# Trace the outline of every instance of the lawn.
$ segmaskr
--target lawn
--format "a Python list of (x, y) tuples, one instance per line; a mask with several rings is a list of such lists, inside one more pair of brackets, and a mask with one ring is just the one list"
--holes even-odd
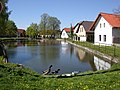
[(3, 63), (1, 59), (0, 62), (0, 90), (119, 90), (120, 84), (120, 64), (115, 64), (111, 69), (104, 71), (105, 70), (95, 72), (91, 72), (91, 71), (79, 74), (80, 75), (70, 78), (45, 78), (40, 75), (37, 73), (27, 68), (23, 68), (20, 66), (16, 64), (8, 63)]
[(113, 57), (120, 58), (120, 47), (118, 46), (114, 46), (116, 45), (111, 46), (103, 45), (105, 46), (101, 45), (95, 45), (92, 43), (86, 42), (82, 42), (69, 40), (69, 41), (74, 43), (78, 45), (79, 45), (90, 48), (91, 49), (98, 51), (105, 54), (109, 55)]

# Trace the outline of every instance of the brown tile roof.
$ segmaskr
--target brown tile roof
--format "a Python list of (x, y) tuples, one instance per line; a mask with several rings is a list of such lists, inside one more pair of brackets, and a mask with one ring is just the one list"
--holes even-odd
[(76, 32), (76, 34), (79, 30), (80, 25), (83, 25), (84, 28), (87, 33), (89, 30), (89, 29), (93, 23), (93, 21), (83, 21), (78, 24), (79, 25)]
[(96, 23), (99, 19), (101, 16), (113, 27), (120, 27), (120, 15), (116, 14), (112, 14), (104, 13), (100, 13), (97, 17), (95, 21), (91, 26), (89, 30), (90, 31), (94, 30)]

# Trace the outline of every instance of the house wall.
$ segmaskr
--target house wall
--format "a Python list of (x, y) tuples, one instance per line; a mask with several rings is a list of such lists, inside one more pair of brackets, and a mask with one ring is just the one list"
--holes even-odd
[[(95, 45), (103, 44), (104, 45), (111, 45), (112, 43), (112, 26), (102, 17), (100, 17), (97, 23), (95, 24), (97, 24), (94, 32), (94, 38), (95, 36), (94, 41)], [(106, 42), (104, 39), (104, 35), (106, 35)], [(101, 35), (101, 39), (100, 41), (100, 36), (98, 35)], [(104, 27), (104, 25), (105, 25), (105, 26)]]
[(79, 28), (79, 32), (75, 34), (79, 37), (80, 37), (80, 41), (86, 41), (86, 32), (82, 24)]
[(113, 28), (112, 35), (113, 33), (113, 43), (120, 43), (120, 28)]
[(68, 38), (68, 35), (65, 30), (63, 30), (61, 36), (61, 38)]
[(120, 28), (113, 28), (112, 34), (113, 32), (113, 37), (120, 37)]

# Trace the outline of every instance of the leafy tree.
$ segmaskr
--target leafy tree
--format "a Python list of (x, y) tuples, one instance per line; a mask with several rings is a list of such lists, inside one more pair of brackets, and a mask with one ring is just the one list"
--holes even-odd
[(71, 23), (70, 32), (70, 37), (72, 40), (73, 36), (73, 28)]
[(37, 37), (38, 31), (38, 27), (36, 23), (32, 23), (27, 29), (26, 33), (29, 37), (33, 38)]
[(43, 30), (47, 30), (48, 21), (49, 15), (46, 13), (42, 14), (41, 16), (40, 29)]
[(1, 13), (0, 14), (0, 36), (4, 36), (5, 34), (5, 30), (9, 16), (11, 12), (8, 12), (8, 7), (7, 6), (8, 0), (1, 0), (2, 6), (3, 4), (3, 9)]
[[(60, 24), (61, 24), (60, 20), (59, 20), (55, 17), (49, 16), (48, 14), (44, 13), (45, 14), (41, 15), (41, 21), (38, 27), (39, 27), (40, 32), (38, 33), (41, 35), (45, 35), (43, 36), (48, 35), (54, 36), (52, 35), (58, 34), (58, 29), (59, 31), (60, 29)], [(57, 31), (55, 31), (56, 29)]]
[(5, 34), (5, 35), (10, 37), (11, 36), (16, 36), (17, 34), (17, 28), (14, 22), (10, 20), (8, 20), (6, 25)]
[(55, 17), (49, 17), (48, 22), (49, 31), (50, 30), (59, 30), (60, 28), (60, 24), (61, 24), (60, 20), (59, 20)]

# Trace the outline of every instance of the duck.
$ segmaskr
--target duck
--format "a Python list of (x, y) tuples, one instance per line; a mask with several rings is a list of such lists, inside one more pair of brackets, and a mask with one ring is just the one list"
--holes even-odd
[(52, 74), (57, 74), (60, 70), (61, 69), (56, 69), (58, 70), (52, 71)]
[(44, 71), (43, 70), (43, 75), (46, 75), (50, 73), (51, 71), (52, 65), (50, 65), (48, 69)]

